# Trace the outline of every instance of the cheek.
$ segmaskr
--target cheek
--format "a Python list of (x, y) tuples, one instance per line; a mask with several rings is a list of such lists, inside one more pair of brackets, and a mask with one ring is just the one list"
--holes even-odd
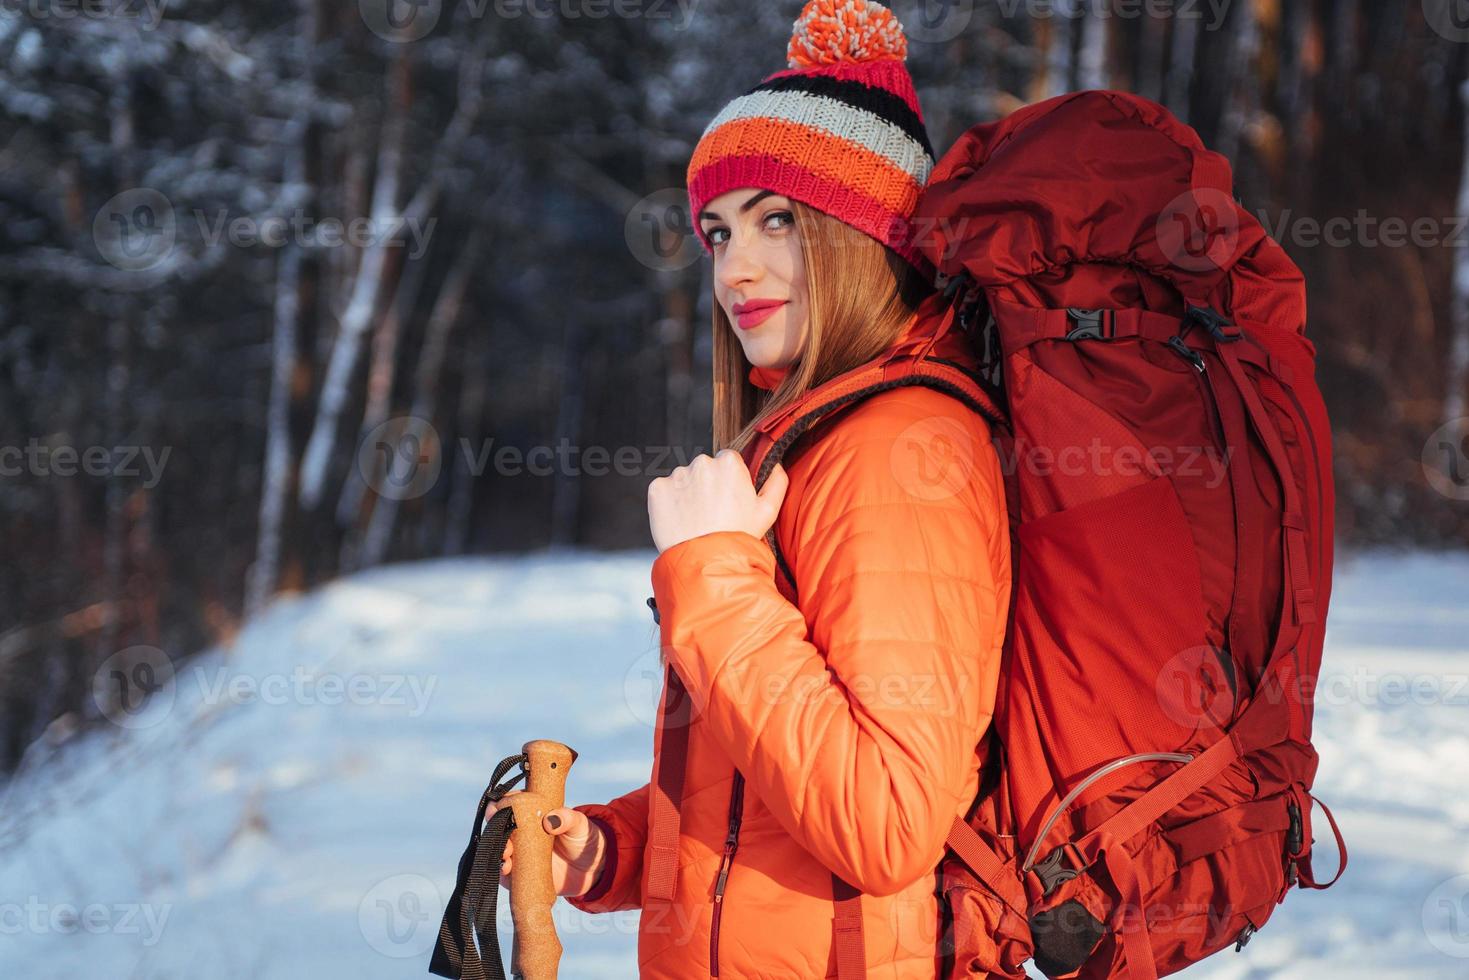
[(785, 244), (785, 261), (787, 277), (793, 288), (804, 289), (805, 279), (805, 273), (804, 258), (799, 237), (794, 234), (789, 236)]

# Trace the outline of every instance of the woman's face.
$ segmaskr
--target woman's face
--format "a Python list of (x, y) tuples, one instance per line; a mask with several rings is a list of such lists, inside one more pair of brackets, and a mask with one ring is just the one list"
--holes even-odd
[(749, 362), (757, 367), (786, 368), (800, 357), (809, 320), (804, 262), (789, 197), (753, 187), (731, 190), (709, 201), (696, 218), (713, 249), (715, 293)]

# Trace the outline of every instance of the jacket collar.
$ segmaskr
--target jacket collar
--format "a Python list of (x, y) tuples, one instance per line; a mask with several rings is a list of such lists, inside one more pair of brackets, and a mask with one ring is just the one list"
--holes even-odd
[(748, 378), (753, 385), (768, 391), (774, 390), (784, 378), (789, 371), (789, 367), (764, 367), (756, 365), (750, 368)]

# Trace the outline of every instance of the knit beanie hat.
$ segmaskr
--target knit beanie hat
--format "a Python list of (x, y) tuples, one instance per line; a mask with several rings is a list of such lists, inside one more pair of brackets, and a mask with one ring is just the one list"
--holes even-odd
[(787, 51), (788, 69), (776, 72), (725, 106), (707, 126), (690, 160), (687, 179), (693, 229), (707, 252), (713, 250), (697, 219), (706, 202), (728, 191), (746, 186), (773, 190), (841, 220), (896, 251), (932, 281), (935, 271), (915, 246), (910, 218), (935, 161), (912, 80), (905, 66), (908, 42), (894, 13), (873, 0), (809, 0), (795, 23)]

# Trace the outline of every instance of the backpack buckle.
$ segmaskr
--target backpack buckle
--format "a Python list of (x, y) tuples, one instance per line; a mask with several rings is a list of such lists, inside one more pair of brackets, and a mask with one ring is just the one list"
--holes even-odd
[[(1030, 869), (1040, 880), (1043, 891), (1043, 897), (1048, 897), (1061, 883), (1078, 877), (1088, 866), (1081, 853), (1074, 843), (1068, 842), (1057, 847)], [(1065, 862), (1068, 857), (1074, 862), (1074, 867), (1068, 867)]]
[(1092, 309), (1071, 307), (1066, 310), (1068, 318), (1075, 324), (1064, 337), (1067, 341), (1094, 339), (1104, 340), (1111, 339), (1114, 333), (1115, 311), (1107, 309)]
[(1228, 321), (1222, 314), (1210, 307), (1199, 307), (1189, 304), (1185, 309), (1183, 334), (1195, 323), (1207, 329), (1217, 343), (1233, 342), (1242, 339), (1243, 333), (1238, 326)]
[(973, 279), (967, 268), (962, 268), (953, 275), (947, 275), (941, 271), (937, 272), (933, 284), (935, 289), (939, 290), (946, 299), (952, 298), (966, 279)]
[(1300, 809), (1295, 802), (1292, 800), (1287, 802), (1287, 808), (1289, 823), (1286, 840), (1288, 856), (1292, 858), (1300, 858), (1304, 842), (1304, 833), (1303, 822)]

